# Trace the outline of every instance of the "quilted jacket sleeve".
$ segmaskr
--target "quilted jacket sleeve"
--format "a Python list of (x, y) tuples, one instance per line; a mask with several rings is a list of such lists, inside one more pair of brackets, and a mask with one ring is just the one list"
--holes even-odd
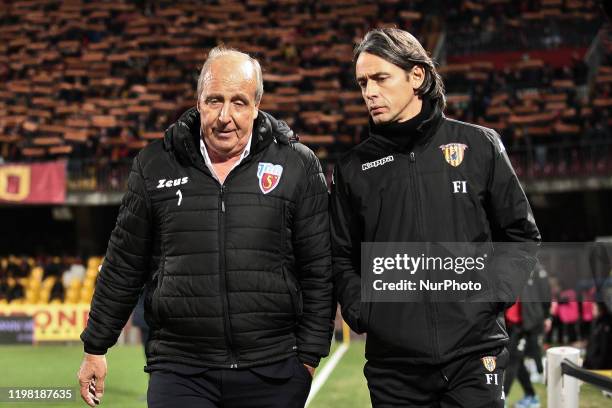
[(108, 348), (115, 344), (135, 305), (147, 278), (149, 261), (151, 253), (151, 228), (150, 205), (138, 156), (133, 163), (128, 180), (128, 189), (122, 200), (115, 228), (112, 232), (102, 267), (97, 279), (86, 329), (81, 334), (85, 352), (92, 354), (105, 354)]
[(496, 254), (491, 261), (490, 269), (493, 273), (494, 300), (498, 302), (500, 310), (510, 307), (516, 300), (530, 276), (536, 264), (536, 255), (541, 237), (534, 218), (530, 205), (510, 162), (500, 137), (496, 132), (490, 130), (488, 136), (492, 142), (493, 152), (493, 159), (490, 170), (488, 189), (488, 201), (487, 212), (493, 235), (493, 241), (500, 244), (496, 245)]
[(303, 363), (316, 367), (320, 359), (329, 353), (335, 311), (333, 299), (333, 291), (331, 277), (331, 258), (328, 213), (328, 191), (320, 163), (312, 151), (301, 145), (297, 150), (305, 157), (304, 161), (307, 172), (307, 178), (301, 191), (301, 195), (297, 199), (297, 204), (293, 236), (295, 252), (296, 264), (299, 269), (299, 281), (301, 288), (303, 300), (303, 314), (298, 324), (296, 335), (298, 348), (298, 356)]
[(334, 170), (334, 176), (331, 189), (331, 208), (330, 215), (334, 286), (335, 292), (341, 307), (343, 318), (356, 333), (363, 333), (365, 329), (362, 324), (360, 315), (361, 303), (361, 281), (359, 265), (361, 245), (361, 234), (356, 216), (351, 205), (351, 200), (347, 191), (347, 186), (340, 167), (338, 164)]

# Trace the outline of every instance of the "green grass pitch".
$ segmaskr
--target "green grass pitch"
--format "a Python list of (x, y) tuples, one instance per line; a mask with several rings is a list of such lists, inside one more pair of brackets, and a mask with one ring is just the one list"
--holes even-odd
[[(82, 356), (82, 347), (78, 345), (47, 345), (43, 346), (0, 346), (0, 388), (13, 387), (68, 387), (74, 390), (76, 397), (73, 401), (61, 403), (14, 403), (0, 402), (0, 408), (22, 408), (33, 406), (52, 408), (85, 406), (78, 394), (78, 386), (76, 375)], [(106, 381), (106, 390), (101, 407), (142, 408), (146, 407), (146, 392), (148, 377), (143, 371), (144, 359), (142, 346), (116, 346), (110, 350), (107, 357), (109, 369), (109, 374)], [(363, 408), (370, 407), (367, 385), (363, 376), (364, 342), (354, 341), (310, 406), (312, 408)], [(612, 400), (604, 398), (599, 390), (589, 385), (581, 386), (580, 408), (596, 408), (612, 406)], [(509, 397), (510, 406), (521, 397), (521, 388), (516, 382)], [(545, 408), (545, 387), (536, 383), (536, 388)]]

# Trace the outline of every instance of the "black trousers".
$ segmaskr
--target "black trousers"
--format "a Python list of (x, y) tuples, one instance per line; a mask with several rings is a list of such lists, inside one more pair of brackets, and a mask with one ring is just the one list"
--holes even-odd
[(186, 375), (166, 370), (158, 370), (151, 372), (147, 396), (148, 408), (260, 408), (264, 407), (277, 408), (303, 408), (309, 393), (312, 379), (310, 373), (295, 356), (287, 360), (269, 365), (245, 369), (208, 369), (196, 375)]
[(439, 408), (461, 407), (476, 408), (503, 408), (505, 399), (503, 388), (503, 382), (504, 370), (508, 362), (508, 351), (504, 347), (488, 353), (482, 353), (465, 356), (446, 364), (438, 366), (426, 365), (394, 366), (381, 366), (371, 362), (366, 363), (364, 370), (370, 392), (372, 406), (376, 408), (399, 407), (416, 407)]

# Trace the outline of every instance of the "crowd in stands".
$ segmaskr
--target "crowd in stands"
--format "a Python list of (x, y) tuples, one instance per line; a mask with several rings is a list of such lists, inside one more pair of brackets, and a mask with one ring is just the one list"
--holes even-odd
[(67, 304), (90, 303), (101, 259), (97, 257), (89, 257), (85, 263), (80, 258), (70, 257), (19, 257), (11, 255), (0, 258), (0, 304)]
[[(287, 121), (330, 168), (337, 156), (367, 136), (368, 117), (354, 80), (351, 61), (353, 44), (374, 26), (396, 26), (411, 31), (430, 52), (436, 48), (442, 32), (446, 32), (446, 54), (450, 56), (490, 51), (567, 47), (583, 50), (593, 41), (603, 19), (593, 0), (489, 1), (461, 1), (450, 7), (433, 0), (383, 0), (377, 1), (335, 0), (328, 2), (287, 0), (245, 0), (232, 2), (166, 1), (91, 1), (27, 0), (0, 4), (0, 80), (7, 85), (0, 89), (0, 157), (5, 161), (24, 161), (71, 157), (68, 173), (77, 175), (68, 187), (88, 189), (122, 189), (129, 157), (152, 140), (160, 137), (165, 128), (194, 103), (196, 80), (207, 50), (221, 42), (259, 57), (264, 69), (265, 92), (261, 108)], [(579, 51), (567, 65), (552, 68), (545, 60), (526, 57), (502, 67), (476, 59), (467, 63), (442, 65), (441, 69), (449, 95), (448, 116), (497, 128), (509, 148), (522, 152), (513, 157), (519, 173), (534, 176), (598, 171), (611, 173), (610, 148), (593, 148), (593, 158), (578, 160), (576, 149), (551, 149), (548, 145), (564, 141), (588, 140), (609, 142), (612, 61), (607, 61), (589, 84), (587, 68)]]

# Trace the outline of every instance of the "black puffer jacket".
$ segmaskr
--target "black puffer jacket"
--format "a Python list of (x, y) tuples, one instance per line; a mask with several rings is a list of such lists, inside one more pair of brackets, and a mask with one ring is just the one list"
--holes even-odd
[[(435, 105), (429, 118), (418, 127), (412, 143), (402, 148), (381, 135), (371, 132), (371, 137), (345, 154), (335, 168), (331, 198), (332, 241), (335, 287), (345, 320), (355, 331), (367, 333), (366, 356), (368, 360), (388, 364), (442, 364), (469, 353), (491, 350), (508, 342), (503, 320), (503, 307), (513, 304), (535, 265), (535, 249), (540, 237), (529, 203), (513, 170), (499, 136), (493, 130), (445, 118)], [(479, 302), (441, 302), (434, 300), (421, 303), (361, 302), (361, 242), (395, 243), (410, 242), (521, 242), (521, 248), (500, 253), (489, 262), (488, 271), (496, 271), (492, 274), (494, 299), (502, 299), (507, 303)], [(451, 153), (450, 146), (464, 149)]]
[(155, 141), (141, 151), (134, 161), (115, 229), (111, 235), (105, 260), (98, 278), (87, 327), (81, 336), (87, 353), (102, 354), (115, 343), (145, 284), (149, 287), (145, 305), (145, 316), (151, 327), (151, 337), (146, 349), (148, 365), (176, 363), (200, 367), (250, 367), (281, 360), (297, 354), (302, 362), (316, 366), (320, 358), (328, 354), (331, 336), (332, 298), (331, 266), (328, 219), (328, 192), (319, 162), (311, 150), (291, 140), (292, 131), (282, 122), (261, 111), (254, 126), (251, 152), (228, 176), (221, 187), (206, 166), (199, 147), (199, 114), (194, 108), (186, 112), (166, 133), (163, 141)]

